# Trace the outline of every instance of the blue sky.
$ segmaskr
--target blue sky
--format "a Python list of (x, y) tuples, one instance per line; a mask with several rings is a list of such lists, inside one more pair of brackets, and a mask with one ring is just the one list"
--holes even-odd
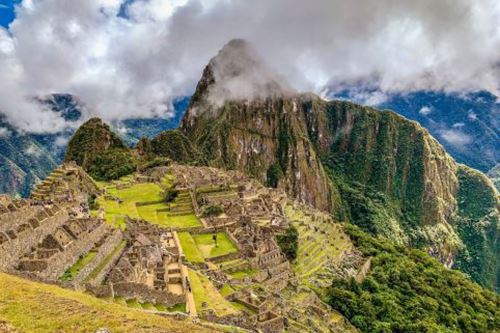
[(21, 2), (21, 0), (0, 0), (0, 26), (7, 28), (10, 23), (14, 20), (15, 16), (14, 9), (14, 5)]

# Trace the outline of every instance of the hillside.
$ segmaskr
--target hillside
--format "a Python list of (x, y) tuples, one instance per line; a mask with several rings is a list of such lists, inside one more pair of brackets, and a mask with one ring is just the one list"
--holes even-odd
[(482, 91), (464, 93), (439, 91), (420, 91), (393, 93), (383, 93), (376, 84), (361, 81), (346, 83), (330, 83), (324, 93), (331, 98), (340, 98), (363, 104), (368, 104), (379, 109), (390, 109), (409, 119), (417, 121), (433, 135), (457, 161), (484, 172), (488, 171), (500, 161), (500, 126), (499, 122), (500, 114), (500, 104), (497, 97), (490, 92)]
[[(53, 94), (46, 97), (38, 98), (39, 102), (63, 118), (68, 126), (65, 130), (55, 133), (28, 133), (20, 132), (6, 121), (0, 111), (0, 193), (4, 193), (24, 197), (28, 197), (33, 186), (48, 175), (50, 171), (63, 161), (66, 148), (69, 140), (83, 120), (91, 116), (76, 96), (65, 94)], [(127, 119), (110, 124), (111, 128), (123, 141), (128, 146), (133, 146), (143, 137), (153, 138), (163, 131), (173, 129), (177, 127), (189, 101), (186, 97), (173, 101), (173, 110), (171, 118), (141, 118)]]
[[(222, 105), (213, 102), (213, 91), (219, 91), (219, 78), (213, 74), (219, 72), (214, 67), (224, 63), (219, 57), (232, 53), (231, 49), (241, 45), (229, 43), (207, 66), (181, 125), (181, 131), (198, 146), (212, 166), (240, 170), (271, 186), (285, 189), (290, 195), (321, 209), (330, 211), (340, 220), (347, 220), (374, 234), (383, 235), (398, 242), (425, 249), (447, 266), (454, 266), (456, 255), (465, 253), (475, 246), (477, 239), (464, 237), (458, 222), (466, 213), (458, 208), (458, 200), (474, 200), (485, 191), (494, 198), (481, 213), (490, 216), (487, 223), (474, 223), (476, 233), (490, 236), (494, 241), (486, 242), (479, 255), (490, 251), (498, 256), (497, 244), (499, 225), (498, 200), (490, 187), (485, 183), (464, 192), (464, 178), (474, 178), (474, 175), (459, 173), (462, 169), (435, 139), (420, 125), (388, 111), (383, 112), (348, 102), (323, 100), (311, 94), (298, 94), (273, 88), (271, 96), (249, 100), (240, 98), (230, 98)], [(479, 281), (492, 288), (499, 288), (497, 280), (488, 271), (498, 272), (498, 263), (484, 263), (474, 266), (460, 265), (461, 269), (474, 276), (483, 276)], [(244, 81), (246, 75), (232, 59), (228, 62), (234, 70), (228, 72)], [(248, 53), (243, 64), (254, 63), (261, 60)], [(257, 89), (264, 84), (258, 81), (253, 87)], [(276, 86), (272, 79), (268, 85)]]
[(111, 129), (108, 125), (103, 123), (99, 118), (92, 118), (80, 127), (73, 136), (69, 142), (64, 159), (67, 162), (74, 161), (93, 177), (98, 180), (107, 180), (116, 179), (129, 174), (135, 170), (135, 162), (128, 147), (122, 141)]
[(109, 303), (84, 293), (61, 288), (57, 286), (34, 282), (22, 278), (0, 273), (0, 282), (2, 289), (0, 293), (0, 322), (5, 321), (13, 328), (10, 332), (35, 332), (39, 333), (68, 332), (80, 332), (85, 333), (94, 332), (101, 328), (108, 328), (112, 333), (127, 332), (181, 332), (217, 332), (218, 330), (202, 327), (187, 320), (181, 321), (144, 312), (121, 305)]
[(34, 183), (46, 177), (57, 164), (55, 157), (47, 150), (39, 142), (28, 135), (17, 133), (14, 128), (4, 121), (0, 114), (0, 193), (7, 193), (15, 195), (26, 196), (29, 194)]

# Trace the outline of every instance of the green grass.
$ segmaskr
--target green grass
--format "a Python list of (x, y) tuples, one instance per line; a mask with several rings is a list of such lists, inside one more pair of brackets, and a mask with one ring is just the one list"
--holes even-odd
[(224, 284), (222, 288), (219, 291), (222, 296), (226, 297), (232, 294), (235, 290), (228, 284)]
[(202, 225), (200, 221), (196, 215), (192, 214), (183, 215), (175, 216), (168, 216), (168, 212), (158, 212), (159, 224), (167, 226), (174, 228), (186, 228), (200, 226)]
[(232, 306), (240, 311), (247, 311), (253, 313), (255, 313), (255, 311), (238, 302), (230, 302)]
[(109, 255), (105, 257), (99, 264), (89, 275), (86, 279), (85, 281), (89, 281), (97, 277), (97, 276), (102, 269), (104, 269), (116, 254), (117, 253), (123, 250), (123, 249), (126, 245), (126, 241), (122, 240)]
[[(141, 218), (151, 223), (163, 226), (177, 228), (186, 228), (198, 226), (202, 224), (195, 215), (191, 213), (185, 215), (175, 216), (169, 216), (167, 211), (168, 205), (162, 201), (162, 187), (154, 183), (145, 183), (135, 184), (128, 188), (122, 189), (118, 189), (109, 182), (108, 186), (100, 184), (107, 187), (107, 193), (124, 201), (120, 204), (114, 200), (106, 200), (103, 196), (97, 199), (97, 203), (105, 210), (105, 218), (107, 222), (123, 229), (125, 225), (125, 216), (132, 218)], [(162, 183), (165, 187), (170, 184), (172, 180), (165, 177)], [(146, 205), (143, 203), (151, 203)]]
[(208, 234), (202, 234), (194, 235), (193, 238), (198, 248), (202, 254), (206, 258), (211, 258), (233, 253), (238, 251), (236, 247), (226, 234), (221, 232), (222, 233), (217, 233), (217, 246), (215, 246), (212, 233)]
[(208, 278), (192, 270), (189, 270), (189, 277), (197, 311), (200, 312), (205, 309), (201, 306), (204, 302), (208, 305), (206, 309), (213, 309), (220, 316), (239, 313), (238, 311), (230, 302), (225, 299), (210, 281)]
[(70, 281), (74, 279), (78, 274), (83, 267), (84, 267), (95, 258), (97, 252), (93, 251), (90, 251), (84, 256), (78, 259), (76, 263), (67, 270), (60, 278), (60, 280), (65, 281)]
[(140, 304), (143, 309), (148, 310), (157, 310), (154, 304), (147, 302), (149, 303), (142, 303)]
[(84, 293), (62, 288), (58, 286), (40, 283), (5, 274), (0, 272), (0, 320), (4, 321), (15, 328), (15, 331), (24, 332), (48, 333), (61, 332), (84, 333), (93, 332), (102, 327), (107, 327), (112, 333), (141, 332), (176, 332), (180, 333), (213, 332), (220, 331), (215, 328), (211, 329), (198, 326), (187, 320), (179, 321), (164, 317), (152, 315), (136, 309), (105, 301)]
[(180, 312), (185, 313), (186, 311), (186, 305), (185, 303), (181, 303), (170, 307), (166, 308), (166, 311), (173, 312)]
[(200, 263), (204, 262), (204, 260), (203, 256), (200, 252), (195, 242), (190, 233), (186, 232), (179, 232), (178, 235), (181, 245), (187, 260), (191, 262), (192, 263)]
[(230, 273), (229, 275), (236, 279), (244, 279), (244, 278), (253, 276), (256, 272), (255, 270), (249, 269), (247, 270), (240, 270)]
[(126, 302), (129, 307), (138, 308), (138, 309), (142, 309), (142, 307), (140, 303), (135, 299), (129, 299), (131, 300), (127, 300)]

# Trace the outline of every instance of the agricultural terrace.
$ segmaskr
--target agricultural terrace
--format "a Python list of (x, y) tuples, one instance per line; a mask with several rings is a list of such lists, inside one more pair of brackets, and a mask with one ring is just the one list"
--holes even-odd
[(125, 227), (125, 215), (131, 218), (142, 219), (157, 225), (179, 229), (200, 226), (201, 223), (194, 213), (189, 192), (180, 192), (177, 198), (172, 203), (166, 203), (163, 194), (163, 189), (171, 186), (171, 177), (165, 177), (162, 181), (161, 185), (154, 183), (132, 183), (132, 178), (126, 177), (117, 181), (109, 182), (100, 182), (99, 185), (106, 190), (106, 194), (98, 198), (96, 201), (100, 208), (103, 208), (106, 221), (111, 224), (123, 228)]
[(238, 252), (238, 250), (234, 243), (230, 240), (226, 233), (221, 232), (217, 233), (217, 243), (216, 245), (213, 239), (213, 233), (203, 234), (197, 234), (193, 235), (187, 232), (179, 232), (179, 239), (187, 260), (193, 263), (198, 263), (203, 262), (207, 259)]

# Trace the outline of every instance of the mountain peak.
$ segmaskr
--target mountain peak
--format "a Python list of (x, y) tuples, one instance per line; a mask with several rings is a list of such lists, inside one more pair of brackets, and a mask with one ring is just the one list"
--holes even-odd
[(227, 100), (249, 100), (280, 96), (288, 93), (292, 91), (285, 82), (284, 79), (267, 66), (251, 43), (243, 39), (232, 39), (220, 50), (216, 56), (212, 58), (206, 67), (200, 80), (192, 100), (192, 105), (203, 100), (216, 105), (220, 106)]

